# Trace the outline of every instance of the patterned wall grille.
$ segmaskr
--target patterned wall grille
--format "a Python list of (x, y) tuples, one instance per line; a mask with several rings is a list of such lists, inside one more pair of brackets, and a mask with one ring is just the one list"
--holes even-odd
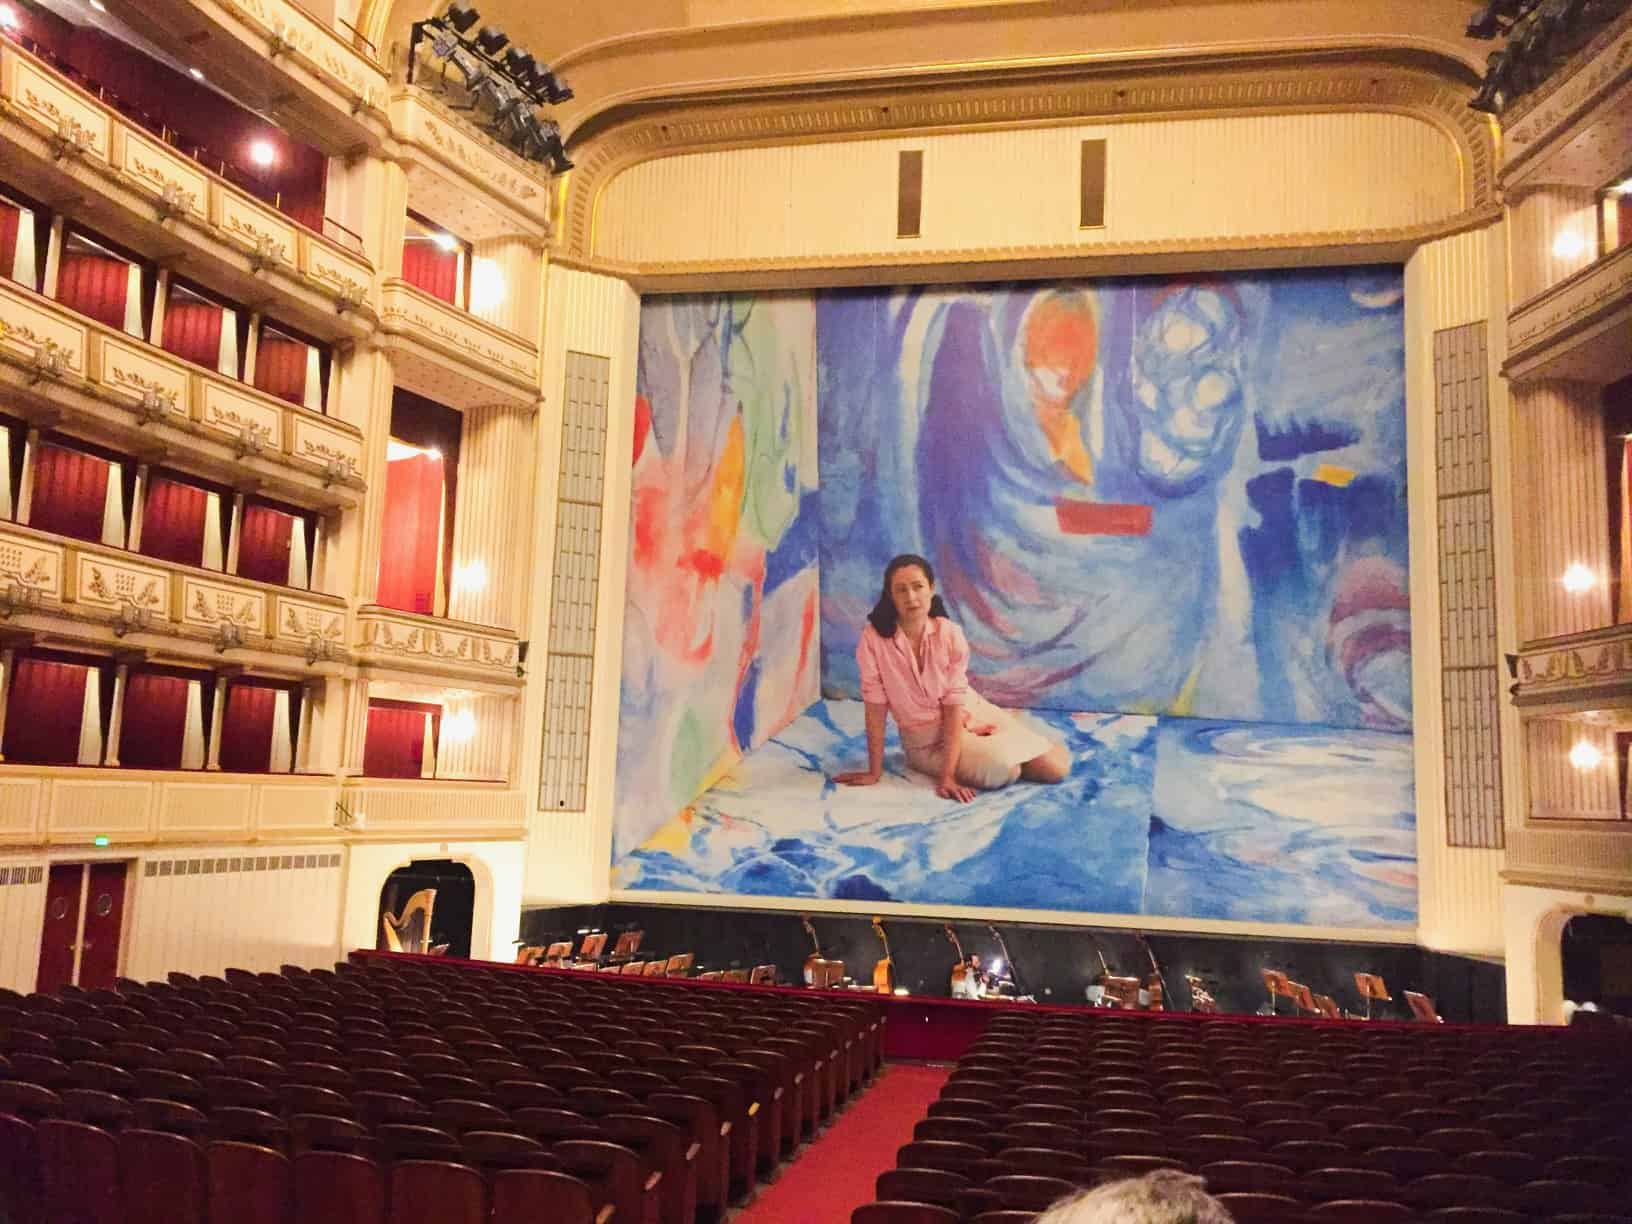
[(1435, 332), (1434, 342), (1443, 722), (1444, 727), (1447, 845), (1459, 847), (1500, 848), (1504, 845), (1498, 716), (1500, 707), (1490, 465), (1486, 324), (1481, 322)]
[(227, 874), (260, 871), (331, 869), (340, 866), (340, 853), (325, 854), (301, 854), (224, 856), (178, 859), (146, 859), (143, 872), (145, 877), (160, 877)]
[(582, 812), (587, 804), (592, 679), (600, 557), (610, 359), (568, 351), (566, 358), (561, 454), (545, 694), (540, 809)]

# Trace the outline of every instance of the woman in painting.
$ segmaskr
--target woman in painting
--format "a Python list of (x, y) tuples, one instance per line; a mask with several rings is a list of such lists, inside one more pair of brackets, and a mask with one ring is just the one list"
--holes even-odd
[(970, 687), (967, 675), (969, 646), (962, 630), (951, 621), (935, 589), (932, 567), (923, 557), (905, 553), (892, 559), (885, 569), (882, 592), (856, 647), (866, 722), (868, 769), (836, 775), (835, 781), (847, 785), (872, 785), (882, 777), (886, 716), (894, 717), (909, 767), (936, 780), (937, 795), (967, 803), (979, 791), (998, 789), (1022, 777), (1035, 782), (1056, 783), (1066, 778), (1071, 764), (1067, 750), (986, 700)]

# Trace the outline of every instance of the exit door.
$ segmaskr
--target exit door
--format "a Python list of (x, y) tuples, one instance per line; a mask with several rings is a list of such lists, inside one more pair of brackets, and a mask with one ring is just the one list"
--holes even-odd
[(113, 985), (117, 972), (127, 869), (125, 862), (100, 862), (91, 864), (52, 864), (49, 874), (36, 989), (47, 994), (73, 983), (89, 990)]

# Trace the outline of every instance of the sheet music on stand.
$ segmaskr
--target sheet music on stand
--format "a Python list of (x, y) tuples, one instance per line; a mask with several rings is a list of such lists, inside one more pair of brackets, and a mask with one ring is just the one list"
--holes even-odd
[(1372, 1019), (1372, 1001), (1385, 1002), (1392, 1002), (1392, 997), (1388, 992), (1383, 979), (1380, 975), (1360, 972), (1355, 972), (1354, 979), (1357, 990), (1366, 1001), (1365, 1019)]

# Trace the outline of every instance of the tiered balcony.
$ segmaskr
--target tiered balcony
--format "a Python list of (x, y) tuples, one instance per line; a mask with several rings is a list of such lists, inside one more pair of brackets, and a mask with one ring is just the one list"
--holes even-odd
[(184, 457), (191, 469), (233, 485), (255, 478), (268, 493), (303, 505), (337, 507), (356, 506), (363, 492), (361, 434), (355, 427), (263, 393), (238, 381), (181, 361), (160, 349), (74, 313), (12, 282), (0, 280), (0, 386), (23, 413), (40, 424), (71, 423), (74, 432), (134, 454), (160, 451)]
[(518, 336), (439, 299), (400, 279), (386, 279), (381, 291), (381, 346), (391, 353), (399, 371), (399, 384), (436, 391), (438, 401), (463, 409), (501, 401), (529, 408), (538, 398), (539, 356), (537, 347)]
[(1618, 704), (1632, 707), (1632, 624), (1623, 624), (1586, 632), (1525, 643), (1517, 654), (1509, 656), (1513, 702), (1529, 716), (1571, 714)]
[(1632, 246), (1629, 242), (1517, 307), (1509, 317), (1509, 354), (1503, 372), (1514, 380), (1539, 378), (1581, 380), (1605, 386), (1632, 372), (1632, 265)]
[(148, 653), (211, 668), (225, 663), (288, 675), (342, 674), (346, 661), (346, 605), (344, 599), (315, 592), (278, 587), (86, 542), (71, 541), (10, 523), (0, 525), (0, 615), (10, 632), (30, 634), (49, 644), (74, 643)]
[(380, 677), (463, 686), (498, 693), (518, 692), (522, 686), (518, 639), (510, 631), (368, 605), (356, 612), (356, 637), (352, 653), (358, 664)]
[(375, 327), (373, 267), (359, 254), (300, 225), (169, 146), (60, 75), (41, 60), (9, 41), (0, 40), (0, 153), (4, 154), (7, 181), (40, 199), (75, 199), (74, 210), (111, 238), (163, 260), (186, 258), (191, 274), (241, 301), (279, 300), (279, 315), (317, 336), (331, 340), (363, 337)]
[(182, 56), (202, 43), (209, 46), (211, 75), (231, 93), (257, 109), (277, 108), (281, 124), (299, 133), (331, 154), (360, 146), (376, 152), (390, 140), (387, 116), (388, 77), (373, 47), (355, 33), (344, 33), (289, 0), (110, 0), (119, 15), (156, 43)]

